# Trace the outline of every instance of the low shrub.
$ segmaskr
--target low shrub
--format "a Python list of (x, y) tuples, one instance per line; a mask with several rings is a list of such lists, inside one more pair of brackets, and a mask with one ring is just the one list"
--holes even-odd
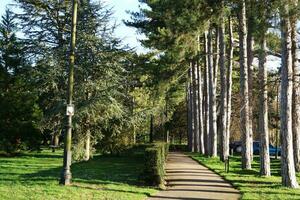
[(39, 151), (41, 147), (42, 135), (38, 128), (30, 123), (25, 123), (20, 126), (10, 130), (10, 132), (2, 132), (0, 129), (0, 135), (4, 137), (1, 138), (0, 145), (0, 151), (4, 151), (5, 152), (9, 155), (15, 155), (21, 152), (22, 151)]
[(151, 147), (153, 146), (150, 144), (136, 144), (134, 145), (133, 145), (129, 147), (124, 151), (120, 154), (123, 155), (127, 155), (140, 154), (144, 157), (145, 151), (146, 148)]
[(188, 146), (184, 144), (171, 144), (169, 148), (170, 151), (175, 152), (175, 151), (186, 152), (188, 151)]
[(145, 166), (142, 178), (146, 185), (156, 186), (162, 188), (163, 190), (165, 183), (164, 185), (165, 167), (165, 163), (167, 156), (169, 148), (169, 145), (165, 143), (156, 143), (145, 149)]

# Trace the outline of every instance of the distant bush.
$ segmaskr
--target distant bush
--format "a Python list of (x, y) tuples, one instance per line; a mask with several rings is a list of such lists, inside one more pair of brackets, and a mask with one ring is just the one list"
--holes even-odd
[(169, 150), (174, 152), (175, 151), (185, 152), (188, 151), (188, 146), (187, 145), (179, 144), (171, 144), (169, 148)]
[(165, 143), (156, 143), (151, 146), (146, 148), (145, 151), (145, 166), (144, 171), (142, 177), (146, 185), (157, 186), (164, 189), (165, 164), (169, 148), (169, 145)]
[(4, 151), (9, 154), (13, 155), (18, 153), (23, 150), (40, 150), (41, 143), (42, 139), (42, 135), (40, 131), (40, 130), (30, 123), (25, 123), (21, 125), (20, 124), (15, 126), (17, 127), (13, 129), (9, 129), (6, 131), (0, 132), (2, 137), (0, 141), (0, 150)]
[(146, 147), (147, 148), (152, 147), (152, 144), (136, 144), (131, 146), (130, 146), (125, 150), (122, 152), (121, 151), (121, 155), (125, 155), (127, 156), (135, 154), (139, 154), (144, 157)]
[(5, 90), (0, 86), (0, 129), (0, 150), (5, 152), (9, 154), (13, 154), (17, 153), (22, 150), (39, 150), (41, 144), (42, 138), (42, 134), (39, 128), (39, 124), (43, 114), (41, 110), (37, 104), (37, 97), (35, 93), (29, 91), (29, 90), (24, 82), (24, 80), (18, 77), (14, 77), (14, 81), (9, 89)]

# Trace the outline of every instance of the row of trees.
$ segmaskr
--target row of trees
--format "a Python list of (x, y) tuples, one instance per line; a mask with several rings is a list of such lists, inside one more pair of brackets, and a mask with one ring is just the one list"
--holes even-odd
[[(297, 36), (298, 2), (290, 0), (284, 1), (257, 1), (253, 0), (233, 1), (207, 1), (203, 0), (191, 1), (152, 1), (140, 0), (146, 7), (137, 13), (132, 13), (132, 20), (126, 23), (130, 26), (136, 27), (141, 33), (145, 34), (147, 39), (142, 41), (145, 46), (157, 49), (157, 53), (160, 58), (169, 60), (172, 64), (172, 71), (188, 74), (187, 79), (188, 140), (189, 150), (215, 157), (219, 153), (221, 161), (228, 159), (231, 124), (239, 124), (242, 143), (242, 169), (251, 169), (251, 164), (253, 157), (252, 143), (254, 138), (254, 132), (258, 131), (260, 143), (261, 176), (270, 176), (269, 133), (269, 115), (268, 111), (272, 105), (272, 96), (268, 94), (269, 91), (267, 57), (270, 54), (281, 56), (282, 64), (280, 70), (281, 75), (280, 98), (280, 134), (282, 150), (281, 160), (282, 176), (282, 184), (289, 187), (298, 188), (295, 171), (299, 171), (299, 136), (300, 132), (299, 121), (299, 92), (298, 61), (296, 53), (297, 45)], [(239, 91), (238, 107), (232, 104), (232, 95)], [(232, 114), (239, 114), (240, 120), (231, 122)], [(256, 57), (259, 61), (258, 70), (253, 68)], [(258, 112), (254, 113), (253, 107), (256, 102), (259, 107)], [(259, 96), (258, 101), (254, 97), (254, 90)], [(257, 88), (254, 88), (254, 80), (258, 80)], [(280, 21), (280, 27), (276, 26), (278, 17)], [(258, 126), (254, 123), (254, 119), (258, 119)], [(238, 77), (240, 83), (235, 82)], [(232, 110), (233, 105), (237, 110)]]

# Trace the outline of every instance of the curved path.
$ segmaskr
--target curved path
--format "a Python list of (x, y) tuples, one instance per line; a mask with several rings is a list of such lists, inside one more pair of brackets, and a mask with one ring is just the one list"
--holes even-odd
[(212, 200), (236, 200), (241, 197), (240, 192), (232, 187), (232, 185), (227, 182), (218, 175), (182, 153), (170, 153), (168, 157), (166, 169), (167, 190), (161, 191), (156, 195), (147, 199), (148, 200), (205, 200), (203, 199)]

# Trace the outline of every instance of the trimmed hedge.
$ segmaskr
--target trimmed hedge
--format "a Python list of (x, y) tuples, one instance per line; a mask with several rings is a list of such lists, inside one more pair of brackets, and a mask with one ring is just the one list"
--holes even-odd
[(143, 179), (145, 183), (145, 184), (162, 188), (164, 188), (165, 164), (169, 149), (169, 145), (165, 143), (155, 143), (151, 146), (146, 148), (145, 151), (145, 166), (143, 174)]

